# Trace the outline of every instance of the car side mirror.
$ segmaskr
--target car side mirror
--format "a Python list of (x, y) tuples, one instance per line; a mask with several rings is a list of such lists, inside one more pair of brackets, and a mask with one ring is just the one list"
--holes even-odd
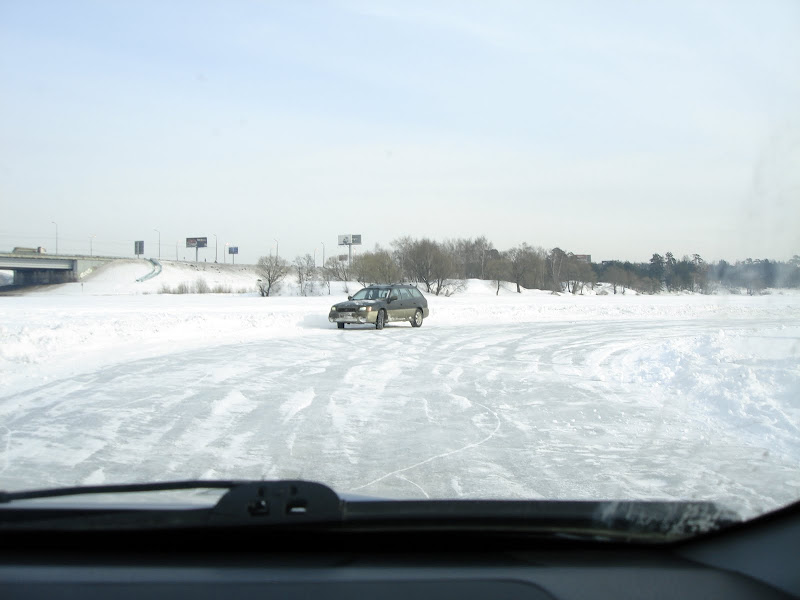
[(352, 296), (348, 295), (347, 298), (350, 302), (353, 299)]
[(398, 296), (394, 295), (390, 295), (388, 299), (388, 302), (392, 302), (398, 300)]

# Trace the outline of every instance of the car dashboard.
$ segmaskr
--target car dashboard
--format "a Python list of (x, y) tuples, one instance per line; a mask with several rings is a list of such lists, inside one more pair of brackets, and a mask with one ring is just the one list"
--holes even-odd
[(503, 599), (670, 598), (800, 598), (800, 581), (798, 577), (800, 518), (796, 507), (777, 516), (758, 520), (717, 534), (675, 544), (625, 544), (531, 538), (511, 533), (486, 532), (432, 531), (342, 533), (334, 531), (320, 533), (224, 528), (216, 531), (36, 532), (12, 532), (0, 541), (0, 597), (6, 600), (22, 598), (150, 598), (327, 598)]

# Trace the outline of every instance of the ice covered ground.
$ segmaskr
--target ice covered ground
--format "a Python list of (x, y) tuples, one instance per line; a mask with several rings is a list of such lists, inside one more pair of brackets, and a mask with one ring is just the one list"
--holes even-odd
[(420, 330), (396, 323), (381, 331), (358, 326), (340, 331), (326, 321), (328, 306), (343, 296), (261, 298), (254, 295), (129, 295), (119, 273), (107, 276), (117, 295), (92, 295), (76, 283), (53, 292), (0, 299), (0, 488), (11, 489), (57, 485), (200, 477), (251, 478), (296, 477), (324, 481), (341, 492), (407, 498), (674, 498), (718, 500), (748, 516), (800, 498), (800, 296), (793, 294), (761, 296), (554, 296), (544, 292), (494, 294), (488, 283), (472, 282), (468, 291), (450, 298), (429, 298), (432, 314)]

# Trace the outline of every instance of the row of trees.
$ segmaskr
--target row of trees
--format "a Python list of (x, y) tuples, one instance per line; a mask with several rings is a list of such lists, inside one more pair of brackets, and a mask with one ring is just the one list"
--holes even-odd
[(689, 291), (710, 293), (718, 289), (738, 290), (744, 289), (751, 295), (767, 288), (800, 288), (800, 256), (796, 255), (790, 260), (785, 262), (749, 258), (732, 264), (722, 260), (716, 263), (707, 263), (697, 254), (676, 259), (669, 251), (664, 256), (654, 253), (648, 263), (636, 263), (613, 261), (605, 262), (597, 268), (597, 279), (613, 284), (614, 292), (630, 288), (644, 293), (657, 293), (661, 291)]
[(656, 293), (662, 290), (671, 291), (687, 290), (707, 293), (711, 291), (710, 282), (708, 278), (708, 264), (697, 254), (677, 260), (670, 251), (663, 255), (654, 253), (648, 263), (635, 263), (616, 261), (605, 261), (597, 271), (599, 279), (611, 283), (615, 294), (620, 288), (623, 292), (627, 289), (633, 289), (641, 293)]
[[(350, 264), (331, 256), (321, 268), (314, 268), (312, 255), (297, 257), (292, 263), (275, 256), (263, 257), (258, 260), (259, 288), (263, 296), (274, 294), (286, 277), (293, 276), (301, 294), (306, 295), (330, 287), (331, 281), (356, 281), (363, 285), (407, 281), (418, 284), (428, 293), (436, 295), (449, 295), (462, 289), (469, 278), (492, 280), (499, 286), (504, 281), (514, 281), (518, 292), (523, 288), (548, 288), (557, 284), (561, 273), (569, 276), (574, 270), (571, 255), (556, 248), (550, 252), (524, 244), (501, 253), (485, 237), (452, 240), (440, 242), (426, 238), (418, 239), (403, 237), (394, 241), (388, 249), (376, 245), (373, 251), (362, 252)], [(586, 265), (580, 278), (584, 285), (591, 281)], [(572, 290), (577, 285), (571, 278), (568, 284)]]
[(708, 293), (719, 287), (744, 288), (751, 294), (766, 287), (800, 287), (800, 256), (786, 263), (764, 260), (750, 260), (730, 264), (724, 261), (708, 265), (698, 254), (677, 259), (672, 253), (654, 254), (648, 263), (605, 261), (601, 264), (591, 264), (585, 258), (558, 248), (547, 250), (524, 243), (501, 252), (485, 237), (457, 239), (441, 242), (425, 238), (403, 237), (393, 241), (388, 248), (378, 246), (357, 256), (349, 264), (331, 256), (322, 267), (317, 267), (309, 254), (295, 258), (291, 263), (276, 256), (264, 257), (258, 260), (259, 288), (264, 297), (273, 294), (287, 277), (292, 276), (302, 296), (330, 290), (332, 281), (356, 281), (363, 285), (408, 281), (417, 284), (429, 294), (449, 295), (463, 289), (466, 280), (471, 278), (494, 281), (498, 294), (503, 281), (513, 283), (518, 293), (523, 289), (543, 289), (578, 294), (602, 281), (611, 283), (614, 294), (632, 289), (642, 293), (685, 290)]

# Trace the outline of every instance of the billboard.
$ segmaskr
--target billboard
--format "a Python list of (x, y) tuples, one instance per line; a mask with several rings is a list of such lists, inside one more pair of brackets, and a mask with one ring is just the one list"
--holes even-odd
[(228, 253), (231, 254), (238, 254), (238, 247), (236, 246), (230, 246), (228, 249)]
[(134, 254), (138, 255), (143, 254), (144, 254), (144, 241), (136, 241), (134, 242), (135, 246)]
[(186, 248), (202, 248), (207, 247), (207, 237), (195, 237), (193, 238), (186, 238)]
[(361, 245), (361, 234), (346, 234), (338, 236), (338, 245)]

